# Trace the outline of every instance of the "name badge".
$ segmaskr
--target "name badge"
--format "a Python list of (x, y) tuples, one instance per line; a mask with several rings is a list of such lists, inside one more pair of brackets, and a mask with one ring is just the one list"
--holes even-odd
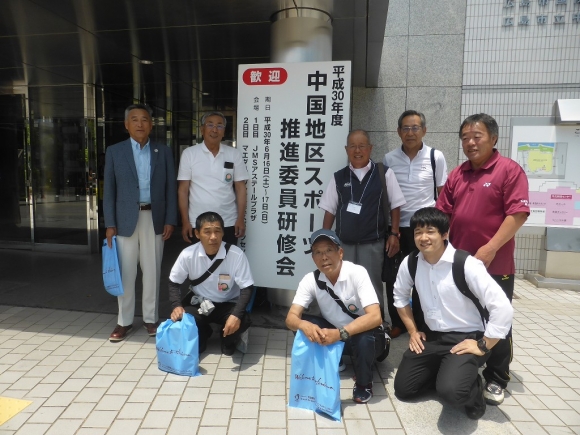
[(223, 171), (223, 181), (225, 184), (229, 184), (232, 183), (233, 179), (233, 169), (228, 169), (224, 168)]
[(432, 308), (427, 311), (427, 318), (435, 320), (441, 321), (442, 317), (441, 316), (441, 311), (437, 309), (433, 308)]
[(221, 292), (225, 292), (230, 290), (231, 288), (231, 276), (228, 274), (221, 274), (219, 275), (218, 284), (218, 291)]
[(361, 208), (362, 208), (362, 204), (361, 203), (357, 203), (350, 201), (347, 207), (347, 212), (353, 213), (356, 214), (360, 214)]

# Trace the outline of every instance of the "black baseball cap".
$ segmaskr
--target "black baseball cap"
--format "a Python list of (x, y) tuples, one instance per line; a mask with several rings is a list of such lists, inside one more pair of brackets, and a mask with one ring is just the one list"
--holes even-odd
[(340, 240), (334, 231), (326, 229), (319, 229), (312, 234), (310, 240), (311, 245), (313, 245), (317, 239), (321, 238), (322, 237), (327, 238), (332, 242), (338, 246), (340, 247), (341, 246), (341, 242)]

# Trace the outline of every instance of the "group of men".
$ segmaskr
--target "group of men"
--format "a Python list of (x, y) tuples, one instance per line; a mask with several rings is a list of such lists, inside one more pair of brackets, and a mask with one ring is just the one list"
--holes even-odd
[[(182, 218), (182, 235), (185, 241), (194, 244), (183, 251), (171, 271), (169, 292), (173, 310), (171, 317), (175, 321), (183, 316), (183, 306), (200, 305), (206, 299), (215, 303), (202, 318), (194, 312), (200, 332), (200, 347), (204, 347), (212, 330), (208, 323), (217, 320), (223, 327), (222, 351), (230, 355), (234, 352), (236, 338), (249, 327), (249, 319), (245, 311), (254, 284), (246, 257), (236, 245), (237, 239), (245, 234), (246, 181), (249, 176), (239, 151), (221, 143), (227, 123), (223, 114), (214, 111), (203, 116), (201, 130), (204, 142), (185, 150), (182, 154), (178, 173), (176, 178), (173, 156), (169, 147), (151, 141), (149, 137), (153, 127), (151, 110), (147, 105), (133, 104), (125, 110), (125, 126), (131, 138), (106, 148), (103, 204), (108, 247), (112, 247), (112, 238), (116, 235), (124, 294), (118, 297), (118, 323), (110, 337), (111, 342), (123, 341), (132, 328), (135, 308), (135, 283), (138, 263), (143, 273), (143, 294), (142, 299), (143, 325), (150, 336), (155, 336), (158, 323), (158, 306), (160, 271), (164, 241), (170, 237), (177, 222), (178, 207)], [(217, 271), (196, 284), (189, 300), (181, 300), (179, 286), (188, 277), (193, 280), (204, 274), (208, 265), (219, 262)]]
[[(301, 330), (311, 341), (324, 345), (345, 340), (345, 353), (353, 356), (355, 379), (353, 401), (365, 404), (372, 396), (372, 367), (376, 356), (374, 329), (385, 323), (384, 268), (392, 272), (386, 283), (387, 306), (392, 338), (407, 330), (410, 344), (395, 378), (395, 395), (404, 400), (434, 386), (445, 401), (465, 407), (469, 418), (479, 419), (485, 411), (485, 403), (500, 404), (510, 378), (512, 299), (514, 286), (514, 235), (529, 215), (527, 178), (517, 163), (500, 155), (495, 146), (499, 135), (496, 120), (485, 114), (469, 116), (458, 131), (467, 160), (448, 175), (444, 155), (422, 142), (427, 130), (424, 114), (409, 109), (399, 117), (397, 130), (402, 143), (379, 163), (371, 161), (372, 143), (364, 130), (354, 130), (347, 136), (346, 152), (349, 164), (334, 174), (318, 205), (325, 211), (321, 229), (311, 235), (312, 257), (318, 272), (307, 274), (301, 281), (285, 322), (292, 331)], [(222, 326), (222, 354), (233, 355), (238, 338), (251, 324), (246, 310), (254, 284), (248, 261), (235, 242), (245, 234), (246, 181), (249, 176), (239, 151), (221, 143), (226, 125), (225, 117), (217, 111), (202, 117), (203, 143), (183, 151), (176, 180), (170, 148), (149, 141), (152, 125), (150, 108), (134, 104), (125, 111), (125, 125), (131, 138), (106, 149), (104, 211), (109, 245), (116, 234), (125, 294), (119, 298), (118, 324), (109, 339), (121, 342), (132, 328), (135, 300), (135, 281), (138, 262), (143, 270), (143, 321), (149, 335), (155, 335), (158, 318), (159, 273), (164, 241), (170, 237), (177, 222), (177, 200), (182, 219), (182, 237), (188, 242), (198, 242), (182, 251), (170, 273), (171, 320), (178, 321), (188, 309), (196, 318), (202, 353), (212, 332), (211, 322)], [(319, 302), (321, 318), (304, 313), (314, 299)], [(191, 291), (182, 299), (179, 285), (189, 278), (192, 282)], [(483, 385), (477, 369), (486, 362)], [(456, 250), (468, 251), (460, 261)]]
[[(352, 339), (365, 333), (365, 340), (373, 340), (372, 330), (377, 327), (376, 306), (382, 319), (385, 315), (381, 270), (383, 266), (399, 269), (386, 284), (389, 317), (392, 323), (391, 336), (395, 337), (405, 330), (409, 333), (409, 345), (395, 378), (395, 394), (404, 401), (434, 386), (445, 402), (465, 407), (468, 417), (478, 419), (484, 414), (486, 403), (497, 405), (503, 402), (512, 354), (511, 331), (515, 265), (514, 259), (515, 235), (529, 214), (527, 177), (517, 162), (501, 156), (495, 147), (499, 134), (497, 122), (487, 114), (470, 115), (461, 125), (459, 134), (467, 161), (448, 174), (443, 153), (427, 146), (422, 140), (426, 132), (425, 115), (415, 111), (405, 111), (398, 120), (398, 133), (403, 144), (385, 155), (382, 166), (370, 160), (372, 145), (366, 132), (357, 129), (348, 135), (346, 149), (349, 165), (335, 173), (318, 205), (325, 210), (322, 233), (314, 233), (311, 240), (313, 258), (325, 286), (319, 286), (313, 273), (308, 275), (301, 282), (286, 321), (289, 329), (302, 330), (309, 339), (323, 345), (340, 339), (349, 342), (354, 359), (355, 382), (353, 400), (365, 403), (372, 395), (372, 367), (356, 360), (372, 361), (374, 348), (365, 341)], [(321, 307), (322, 321), (302, 314), (315, 296)], [(363, 266), (376, 292), (370, 295), (359, 270), (353, 269), (354, 263)], [(357, 318), (342, 315), (340, 303), (331, 300), (340, 300)], [(477, 371), (486, 362), (484, 385)], [(329, 231), (335, 223), (336, 233)]]

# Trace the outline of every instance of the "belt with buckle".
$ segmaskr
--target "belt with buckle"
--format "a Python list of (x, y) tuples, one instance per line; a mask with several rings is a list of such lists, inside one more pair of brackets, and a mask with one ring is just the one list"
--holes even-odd
[(151, 210), (151, 204), (140, 204), (140, 205), (139, 209), (142, 210)]

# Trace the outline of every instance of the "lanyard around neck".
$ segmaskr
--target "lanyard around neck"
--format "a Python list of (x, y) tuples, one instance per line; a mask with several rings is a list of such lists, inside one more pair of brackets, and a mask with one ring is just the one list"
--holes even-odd
[(370, 175), (363, 189), (363, 191), (360, 197), (358, 202), (354, 201), (352, 186), (352, 170), (349, 171), (350, 179), (351, 201), (360, 204), (362, 203), (362, 199), (363, 197), (370, 180), (372, 177), (374, 170), (376, 166), (375, 164), (371, 162), (372, 163), (372, 167), (370, 171)]

